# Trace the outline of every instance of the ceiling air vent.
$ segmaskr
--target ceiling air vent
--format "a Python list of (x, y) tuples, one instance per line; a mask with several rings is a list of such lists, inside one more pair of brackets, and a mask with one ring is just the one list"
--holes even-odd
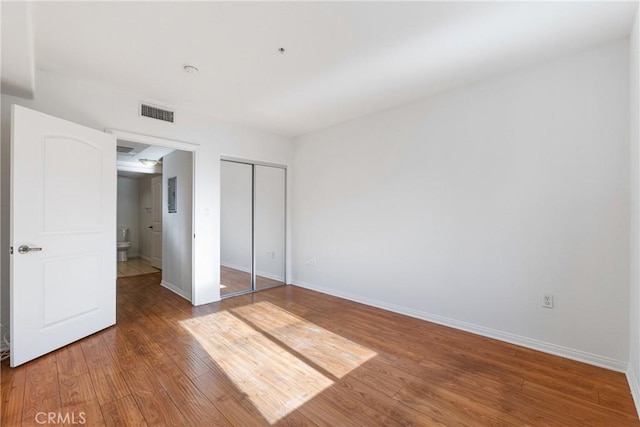
[(174, 112), (172, 111), (161, 108), (147, 104), (141, 102), (140, 107), (140, 114), (143, 116), (155, 119), (173, 123), (174, 121)]
[(129, 153), (134, 150), (130, 147), (121, 146), (117, 146), (117, 152), (122, 153)]

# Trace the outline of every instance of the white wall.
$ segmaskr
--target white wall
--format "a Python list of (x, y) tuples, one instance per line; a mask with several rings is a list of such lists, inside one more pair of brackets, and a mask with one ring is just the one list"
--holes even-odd
[(630, 64), (630, 143), (631, 191), (630, 254), (630, 305), (629, 368), (627, 375), (637, 409), (640, 414), (640, 386), (638, 380), (640, 376), (640, 107), (640, 69), (639, 65), (640, 53), (640, 8), (636, 14), (634, 25), (630, 38), (629, 50)]
[[(628, 44), (625, 40), (399, 108), (296, 139), (293, 200), (294, 283), (344, 296), (506, 340), (621, 370), (625, 369), (628, 356), (629, 286), (629, 81)], [(555, 294), (554, 309), (540, 307), (544, 292)], [(304, 263), (306, 258), (316, 258), (317, 265)]]
[[(192, 153), (177, 150), (163, 157), (162, 245), (162, 280), (164, 285), (190, 300), (192, 295), (192, 216), (193, 164)], [(168, 179), (176, 177), (176, 212), (168, 213)]]
[(252, 166), (248, 164), (223, 161), (221, 165), (221, 254), (220, 259), (223, 266), (251, 273), (252, 257), (252, 189), (253, 185)]
[[(176, 111), (176, 123), (170, 124), (139, 116), (137, 111), (139, 101), (145, 98), (135, 94), (88, 82), (75, 80), (39, 70), (36, 74), (36, 100), (29, 100), (3, 95), (1, 107), (2, 130), (1, 139), (1, 168), (2, 212), (9, 212), (10, 105), (15, 103), (97, 129), (114, 128), (149, 135), (199, 144), (195, 162), (195, 230), (197, 237), (195, 243), (195, 265), (194, 278), (196, 286), (193, 303), (201, 304), (219, 299), (219, 199), (220, 157), (224, 155), (289, 165), (292, 158), (292, 146), (288, 139), (225, 122), (197, 113), (181, 109)], [(8, 284), (8, 244), (2, 244), (1, 248), (2, 300), (2, 324), (8, 324), (9, 311)], [(1, 215), (2, 242), (8, 242), (9, 215)], [(162, 100), (146, 100), (157, 104), (164, 105)]]
[(117, 227), (129, 227), (129, 239), (131, 246), (128, 252), (129, 257), (136, 257), (139, 253), (139, 203), (138, 180), (130, 177), (118, 176), (117, 183)]
[(151, 184), (151, 178), (156, 175), (147, 175), (138, 178), (139, 206), (138, 204), (139, 224), (139, 256), (147, 260), (150, 260), (152, 254), (151, 247), (151, 240), (152, 230), (148, 227), (152, 226), (152, 207)]

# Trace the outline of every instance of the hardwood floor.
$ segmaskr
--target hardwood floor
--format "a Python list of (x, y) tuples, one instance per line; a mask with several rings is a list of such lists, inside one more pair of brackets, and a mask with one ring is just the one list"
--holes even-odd
[(280, 287), (199, 307), (191, 307), (188, 302), (160, 286), (159, 273), (118, 279), (118, 324), (13, 370), (2, 364), (1, 426), (39, 425), (44, 413), (66, 418), (67, 425), (120, 426), (155, 426), (164, 425), (248, 427), (266, 425), (372, 426), (376, 425), (453, 426), (640, 426), (624, 375), (291, 286)]
[(142, 258), (137, 257), (135, 258), (129, 258), (128, 261), (118, 262), (117, 265), (118, 277), (127, 277), (158, 272), (162, 271), (159, 269), (151, 266), (150, 262)]
[[(221, 266), (221, 295), (224, 296), (237, 292), (251, 289), (251, 274), (239, 270), (224, 266)], [(285, 284), (284, 283), (258, 275), (256, 278), (256, 286), (258, 290)]]

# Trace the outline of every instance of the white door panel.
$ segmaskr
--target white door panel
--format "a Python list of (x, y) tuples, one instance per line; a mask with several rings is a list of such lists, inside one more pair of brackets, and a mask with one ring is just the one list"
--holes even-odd
[[(11, 260), (11, 365), (16, 366), (105, 328), (115, 323), (116, 235), (116, 144), (114, 136), (18, 106), (12, 106), (12, 118), (11, 243), (14, 249)], [(41, 251), (19, 253), (18, 248), (22, 245), (41, 247)]]
[(152, 179), (152, 217), (151, 260), (151, 265), (162, 270), (162, 237), (163, 233), (162, 226), (162, 207), (163, 185), (163, 176), (158, 176), (153, 178)]

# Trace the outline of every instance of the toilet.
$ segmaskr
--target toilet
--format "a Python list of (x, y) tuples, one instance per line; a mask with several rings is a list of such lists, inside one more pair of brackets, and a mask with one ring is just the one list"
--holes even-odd
[(132, 245), (129, 240), (129, 229), (126, 227), (118, 227), (117, 236), (117, 254), (118, 262), (123, 262), (128, 260), (128, 251)]

